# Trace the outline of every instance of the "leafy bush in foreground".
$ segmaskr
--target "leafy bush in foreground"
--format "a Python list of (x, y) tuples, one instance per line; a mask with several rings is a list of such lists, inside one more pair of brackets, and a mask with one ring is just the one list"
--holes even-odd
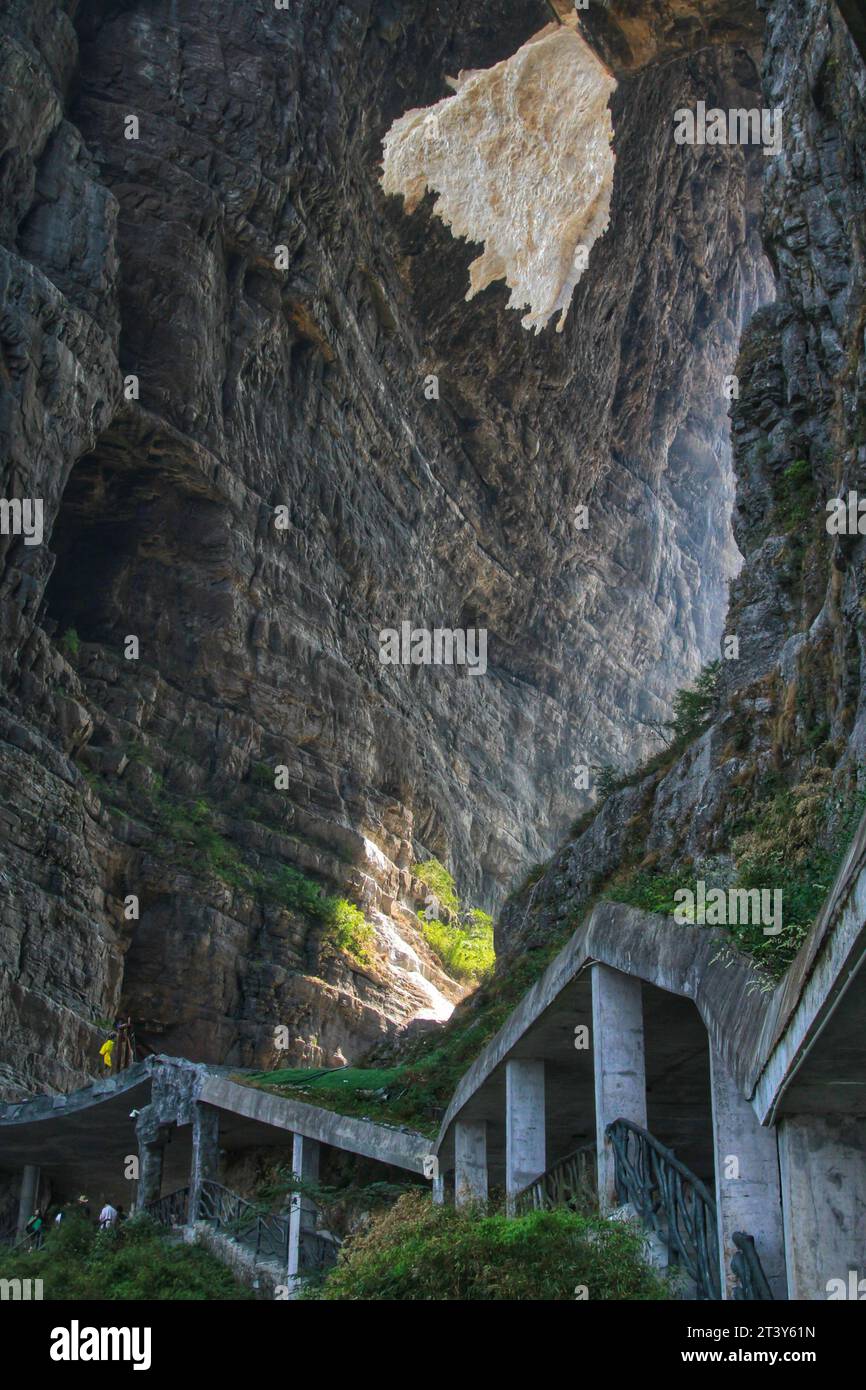
[(31, 1253), (10, 1251), (0, 1252), (0, 1278), (42, 1279), (44, 1300), (109, 1301), (146, 1300), (249, 1300), (254, 1294), (235, 1281), (229, 1270), (205, 1249), (172, 1242), (147, 1219), (133, 1219), (112, 1230), (103, 1232), (73, 1213), (58, 1226), (50, 1224), (44, 1247)]
[(669, 1296), (665, 1285), (640, 1259), (642, 1236), (626, 1223), (611, 1223), (562, 1210), (532, 1213), (514, 1218), (480, 1208), (435, 1207), (428, 1194), (409, 1193), (348, 1243), (335, 1270), (318, 1286), (309, 1290), (307, 1298), (337, 1301), (399, 1300), (404, 1301), (497, 1301), (502, 1300), (571, 1301), (577, 1299), (630, 1301), (663, 1299)]

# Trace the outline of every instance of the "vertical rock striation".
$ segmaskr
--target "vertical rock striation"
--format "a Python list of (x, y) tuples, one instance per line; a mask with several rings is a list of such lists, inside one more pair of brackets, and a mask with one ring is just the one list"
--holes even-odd
[[(745, 857), (754, 853), (757, 831), (768, 851), (761, 884), (791, 886), (785, 875), (862, 807), (866, 748), (864, 539), (857, 534), (830, 536), (826, 524), (830, 499), (866, 492), (866, 416), (864, 211), (866, 207), (866, 65), (840, 8), (825, 0), (760, 5), (767, 18), (762, 104), (782, 111), (783, 151), (767, 163), (763, 194), (762, 239), (775, 276), (775, 299), (752, 318), (743, 338), (738, 365), (740, 396), (731, 411), (736, 479), (735, 533), (745, 563), (732, 588), (726, 631), (739, 637), (739, 660), (723, 662), (718, 709), (703, 733), (679, 756), (609, 797), (591, 824), (559, 850), (544, 877), (508, 905), (500, 923), (499, 948), (507, 956), (563, 930), (592, 893), (635, 869), (727, 885), (735, 876), (738, 845)], [(810, 921), (801, 916), (785, 945), (789, 959)]]
[[(3, 10), (0, 496), (44, 500), (45, 544), (0, 536), (2, 1079), (5, 1094), (76, 1086), (95, 1065), (99, 1023), (123, 1004), (151, 1044), (204, 1060), (272, 1064), (275, 1024), (290, 1030), (289, 1061), (335, 1063), (400, 1027), (440, 1017), (460, 991), (441, 973), (419, 934), (411, 860), (434, 853), (453, 867), (468, 900), (495, 906), (520, 870), (549, 851), (576, 811), (575, 763), (630, 763), (654, 744), (649, 724), (668, 713), (671, 694), (716, 648), (734, 555), (727, 519), (732, 489), (719, 367), (732, 368), (740, 326), (766, 291), (755, 213), (761, 155), (738, 149), (672, 149), (672, 110), (700, 99), (753, 103), (758, 76), (745, 49), (715, 48), (623, 76), (612, 104), (617, 160), (608, 234), (595, 244), (562, 334), (525, 335), (499, 283), (465, 305), (461, 289), (476, 251), (456, 243), (423, 202), (410, 217), (380, 190), (381, 139), (399, 115), (442, 98), (445, 74), (506, 60), (550, 18), (541, 2), (400, 4), (298, 2), (288, 12), (239, 0), (122, 0), (117, 4), (11, 0)], [(361, 903), (378, 930), (377, 959), (367, 967), (328, 947), (318, 926), (273, 889), (287, 864)], [(488, 628), (490, 671), (481, 679), (455, 669), (382, 667), (377, 633), (402, 623)], [(580, 505), (589, 507), (589, 530), (573, 525)]]

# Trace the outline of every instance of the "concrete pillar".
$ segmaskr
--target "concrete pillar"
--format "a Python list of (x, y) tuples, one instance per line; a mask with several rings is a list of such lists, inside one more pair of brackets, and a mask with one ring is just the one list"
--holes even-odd
[(866, 1299), (866, 1120), (859, 1116), (807, 1116), (783, 1117), (777, 1125), (788, 1288), (788, 1298), (793, 1300)]
[(445, 1174), (439, 1173), (432, 1179), (432, 1200), (434, 1205), (441, 1206), (445, 1204)]
[(473, 1202), (486, 1201), (488, 1196), (487, 1139), (487, 1122), (483, 1120), (458, 1120), (455, 1125), (455, 1204), (459, 1207)]
[(615, 1119), (624, 1119), (647, 1129), (645, 1058), (641, 981), (602, 964), (592, 966), (592, 1033), (595, 1093), (598, 1196), (601, 1210), (610, 1210), (617, 1206), (614, 1150), (604, 1130)]
[(40, 1177), (40, 1167), (28, 1164), (23, 1167), (16, 1231), (16, 1238), (20, 1238), (24, 1233), (27, 1222), (33, 1214), (38, 1204), (38, 1200)]
[[(299, 1192), (294, 1192), (291, 1202), (289, 1238), (288, 1275), (292, 1279), (302, 1272), (307, 1261), (305, 1248), (310, 1242), (310, 1238), (316, 1227), (316, 1206), (311, 1198)], [(296, 1133), (293, 1138), (292, 1170), (295, 1177), (307, 1183), (318, 1182), (320, 1158), (320, 1143)]]
[(151, 1202), (158, 1200), (161, 1195), (164, 1154), (166, 1132), (156, 1122), (151, 1106), (147, 1106), (142, 1110), (136, 1122), (136, 1134), (138, 1145), (139, 1171), (135, 1205), (136, 1211), (140, 1211)]
[(723, 1058), (711, 1044), (710, 1063), (716, 1200), (718, 1217), (719, 1250), (723, 1298), (732, 1300), (737, 1283), (731, 1268), (731, 1260), (737, 1252), (733, 1239), (734, 1232), (743, 1232), (754, 1237), (757, 1252), (774, 1298), (786, 1298), (785, 1261), (778, 1154), (775, 1127), (762, 1127), (751, 1105), (744, 1097)]
[(187, 1222), (192, 1225), (199, 1217), (199, 1212), (202, 1182), (217, 1180), (219, 1172), (219, 1109), (195, 1101), (192, 1114), (192, 1151)]
[(515, 1195), (546, 1170), (545, 1099), (544, 1061), (513, 1059), (506, 1062), (506, 1188), (507, 1208), (513, 1215)]

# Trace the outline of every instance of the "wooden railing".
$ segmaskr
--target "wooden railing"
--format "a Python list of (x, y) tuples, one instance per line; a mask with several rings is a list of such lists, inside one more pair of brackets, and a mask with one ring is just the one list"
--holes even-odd
[(187, 1220), (189, 1192), (188, 1187), (184, 1187), (162, 1197), (146, 1205), (144, 1209), (149, 1216), (160, 1224), (169, 1227), (186, 1225)]
[(736, 1301), (773, 1301), (773, 1295), (761, 1264), (753, 1237), (745, 1233), (735, 1232), (732, 1238), (738, 1253), (731, 1259), (731, 1268), (739, 1284), (733, 1296)]
[[(720, 1300), (722, 1296), (716, 1204), (708, 1189), (674, 1154), (644, 1129), (621, 1119), (609, 1125), (606, 1132), (614, 1149), (616, 1186), (619, 1202), (631, 1205), (644, 1224), (660, 1238), (667, 1249), (670, 1262), (686, 1271), (696, 1287), (698, 1300)], [(514, 1200), (514, 1214), (558, 1208), (582, 1210), (595, 1198), (595, 1145), (586, 1144), (560, 1160), (521, 1191)], [(730, 1265), (738, 1283), (734, 1296), (736, 1300), (773, 1300), (752, 1236), (737, 1231), (732, 1238), (738, 1250)]]

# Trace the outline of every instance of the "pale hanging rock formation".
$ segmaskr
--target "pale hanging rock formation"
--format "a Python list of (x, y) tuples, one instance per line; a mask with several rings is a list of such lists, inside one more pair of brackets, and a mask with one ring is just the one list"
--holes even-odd
[(566, 27), (548, 26), (504, 61), (487, 70), (465, 71), (451, 81), (456, 93), (428, 108), (412, 109), (394, 123), (383, 141), (383, 187), (386, 193), (403, 195), (406, 212), (413, 212), (429, 188), (439, 195), (433, 209), (457, 237), (484, 243), (485, 251), (470, 266), (469, 300), (495, 280), (504, 279), (511, 291), (509, 308), (530, 308), (521, 323), (537, 333), (558, 313), (557, 331), (561, 333), (575, 287), (584, 272), (592, 245), (608, 229), (615, 160), (611, 145), (613, 130), (608, 103), (617, 83), (579, 34)]

